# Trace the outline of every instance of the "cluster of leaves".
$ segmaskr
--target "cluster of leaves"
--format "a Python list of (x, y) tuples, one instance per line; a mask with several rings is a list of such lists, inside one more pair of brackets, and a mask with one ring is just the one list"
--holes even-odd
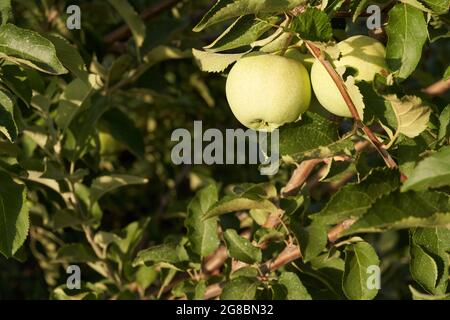
[[(66, 29), (65, 1), (43, 1), (43, 5), (17, 0), (13, 10), (10, 1), (0, 1), (2, 23), (0, 34), (0, 253), (10, 260), (0, 262), (8, 267), (14, 259), (26, 264), (37, 262), (53, 299), (137, 298), (242, 299), (374, 299), (377, 295), (387, 298), (448, 299), (450, 238), (450, 107), (447, 97), (426, 96), (419, 89), (435, 81), (448, 78), (447, 58), (449, 29), (448, 0), (395, 1), (219, 0), (194, 27), (190, 16), (197, 16), (210, 1), (174, 1), (178, 5), (148, 23), (137, 15), (152, 1), (81, 1), (84, 25), (79, 32)], [(293, 46), (307, 55), (305, 39), (339, 57), (333, 43), (354, 34), (368, 33), (361, 15), (368, 5), (376, 3), (386, 16), (387, 56), (391, 74), (377, 75), (372, 84), (362, 82), (353, 85), (365, 108), (364, 123), (372, 128), (399, 165), (388, 169), (362, 132), (352, 128), (350, 121), (333, 118), (322, 110), (311, 110), (300, 121), (280, 127), (280, 152), (284, 163), (278, 175), (263, 181), (255, 167), (235, 166), (228, 169), (199, 166), (175, 167), (170, 160), (170, 136), (173, 129), (192, 126), (192, 121), (201, 118), (209, 125), (223, 129), (233, 123), (223, 95), (222, 71), (254, 49), (275, 54)], [(293, 166), (313, 160), (320, 164), (306, 184), (294, 195), (282, 192)], [(84, 265), (82, 290), (67, 289), (65, 269), (70, 264)], [(133, 39), (111, 44), (105, 35), (124, 20), (128, 24)], [(381, 290), (367, 284), (373, 267), (381, 267)], [(209, 32), (216, 40), (205, 47), (200, 32)], [(336, 18), (344, 11), (349, 18)], [(2, 273), (0, 284), (8, 282)], [(223, 23), (235, 20), (225, 29)]]

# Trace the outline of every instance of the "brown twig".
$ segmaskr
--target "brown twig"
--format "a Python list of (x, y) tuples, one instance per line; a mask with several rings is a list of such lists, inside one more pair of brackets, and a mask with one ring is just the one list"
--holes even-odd
[(286, 246), (284, 250), (275, 258), (268, 261), (259, 267), (262, 274), (267, 274), (278, 269), (283, 266), (287, 264), (300, 258), (301, 256), (300, 248), (296, 245), (291, 244)]
[[(164, 11), (173, 7), (177, 4), (183, 0), (165, 0), (146, 9), (140, 14), (141, 19), (146, 20), (151, 18), (159, 14)], [(129, 37), (131, 33), (129, 26), (125, 24), (110, 33), (103, 38), (103, 43), (111, 45), (117, 41), (120, 41)]]
[(208, 273), (213, 274), (223, 266), (228, 257), (228, 253), (226, 247), (224, 246), (220, 246), (216, 251), (206, 258), (205, 259), (203, 267), (203, 271)]
[(313, 56), (320, 61), (334, 81), (338, 89), (347, 105), (358, 128), (361, 128), (382, 157), (389, 168), (398, 168), (397, 164), (383, 145), (369, 127), (368, 127), (363, 123), (353, 102), (348, 92), (343, 80), (336, 71), (332, 65), (325, 57), (319, 48), (309, 41), (305, 41), (306, 46)]
[(423, 88), (423, 92), (431, 96), (440, 96), (444, 94), (449, 90), (450, 90), (450, 79), (446, 80), (441, 80), (435, 83), (424, 89)]
[(333, 243), (334, 242), (339, 238), (343, 231), (347, 230), (350, 226), (354, 224), (356, 220), (352, 219), (347, 219), (330, 229), (328, 233), (328, 240)]
[(312, 172), (317, 165), (323, 162), (323, 159), (313, 159), (309, 160), (306, 160), (300, 163), (294, 171), (289, 181), (283, 189), (282, 194), (284, 197), (294, 195), (300, 189)]

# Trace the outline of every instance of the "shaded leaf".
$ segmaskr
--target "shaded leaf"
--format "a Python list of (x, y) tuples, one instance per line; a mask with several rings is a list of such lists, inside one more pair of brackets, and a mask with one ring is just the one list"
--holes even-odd
[(137, 128), (135, 122), (131, 119), (123, 112), (120, 109), (114, 108), (104, 113), (99, 122), (99, 125), (107, 131), (113, 138), (127, 147), (135, 156), (143, 158), (145, 154), (145, 146), (142, 132)]
[(292, 227), (294, 234), (298, 241), (304, 262), (308, 262), (312, 259), (316, 257), (325, 249), (328, 242), (327, 233), (327, 225), (323, 223), (314, 221), (310, 226), (304, 227), (296, 226), (295, 223)]
[(14, 120), (14, 103), (13, 99), (10, 94), (6, 91), (0, 88), (0, 132), (6, 136), (11, 143), (16, 140), (18, 134), (18, 130), (16, 124)]
[(450, 104), (448, 104), (441, 113), (439, 119), (440, 124), (439, 129), (438, 140), (442, 140), (446, 138), (448, 139), (450, 136)]
[(410, 284), (409, 289), (412, 295), (413, 300), (450, 300), (450, 292), (449, 294), (441, 295), (431, 295), (424, 293), (421, 292), (417, 290), (412, 286)]
[(444, 227), (450, 225), (450, 197), (443, 193), (428, 191), (423, 192), (404, 192), (406, 193), (394, 192), (381, 198), (357, 221), (342, 235), (367, 232), (378, 232), (391, 229), (400, 229), (416, 227)]
[(210, 254), (217, 249), (220, 243), (218, 236), (218, 232), (217, 219), (215, 218), (204, 220), (203, 216), (214, 203), (218, 201), (218, 192), (216, 184), (212, 184), (199, 191), (189, 204), (187, 210), (187, 216), (185, 220), (185, 225), (187, 229), (187, 235), (192, 245), (192, 250), (200, 256), (204, 257)]
[(302, 115), (302, 119), (298, 122), (285, 125), (280, 128), (280, 135), (279, 139), (280, 149), (280, 154), (283, 156), (288, 156), (297, 159), (301, 158), (303, 154), (315, 151), (321, 148), (326, 148), (326, 146), (334, 144), (339, 138), (338, 133), (338, 129), (336, 124), (316, 114), (307, 112), (309, 113)]
[(73, 244), (68, 244), (64, 245), (58, 250), (56, 260), (59, 262), (78, 263), (96, 262), (98, 259), (94, 252), (91, 248), (86, 246), (81, 243), (75, 243)]
[(0, 67), (1, 73), (1, 81), (17, 96), (29, 107), (32, 95), (32, 89), (28, 80), (26, 72), (22, 70), (19, 66), (12, 64), (8, 64), (6, 63)]
[(351, 183), (346, 185), (334, 194), (325, 207), (320, 212), (310, 216), (313, 220), (332, 225), (340, 222), (346, 219), (353, 218), (357, 218), (363, 215), (379, 198), (392, 192), (400, 186), (400, 180), (398, 172), (387, 169), (373, 170), (373, 171), (359, 183)]
[(145, 25), (139, 16), (134, 9), (127, 0), (108, 0), (110, 3), (124, 19), (130, 28), (137, 47), (141, 47), (145, 39), (146, 29)]
[(448, 286), (449, 266), (448, 252), (450, 251), (450, 230), (443, 228), (417, 228), (410, 231), (410, 242), (411, 260), (410, 264), (411, 274), (418, 283), (429, 292), (435, 295), (440, 295), (445, 294)]
[(26, 201), (26, 189), (24, 185), (18, 184), (7, 174), (0, 170), (0, 251), (4, 256), (8, 258), (13, 256), (23, 244), (28, 235), (29, 223), (29, 213)]
[(107, 193), (112, 191), (118, 188), (129, 185), (141, 184), (145, 184), (149, 181), (147, 179), (139, 177), (127, 175), (112, 175), (108, 176), (103, 176), (95, 179), (92, 183), (91, 188), (91, 192), (90, 197), (91, 203), (95, 203), (103, 196)]
[(85, 84), (90, 86), (89, 79), (89, 74), (86, 67), (85, 63), (77, 48), (73, 45), (67, 40), (61, 36), (57, 34), (46, 34), (45, 37), (52, 42), (56, 50), (56, 54), (58, 58), (67, 69), (75, 76), (82, 80)]

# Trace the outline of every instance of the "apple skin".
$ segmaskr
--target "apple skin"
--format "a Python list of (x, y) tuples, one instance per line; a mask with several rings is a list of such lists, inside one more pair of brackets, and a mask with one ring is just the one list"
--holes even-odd
[(234, 115), (244, 126), (256, 130), (271, 131), (285, 124), (296, 121), (309, 107), (311, 99), (311, 86), (308, 72), (301, 62), (281, 56), (257, 52), (246, 56), (238, 61), (231, 70), (228, 76), (226, 86), (226, 93), (229, 104)]
[[(356, 83), (360, 81), (372, 82), (376, 73), (380, 73), (383, 70), (388, 70), (385, 58), (386, 52), (385, 47), (381, 43), (374, 39), (367, 36), (358, 35), (349, 38), (337, 44), (341, 54), (341, 58), (333, 62), (337, 69), (345, 67), (354, 69), (356, 72), (353, 76)], [(330, 112), (336, 115), (344, 117), (352, 117), (348, 107), (330, 75), (319, 61), (315, 61), (311, 69), (311, 80), (313, 89), (321, 105)], [(353, 101), (359, 98), (350, 93)]]

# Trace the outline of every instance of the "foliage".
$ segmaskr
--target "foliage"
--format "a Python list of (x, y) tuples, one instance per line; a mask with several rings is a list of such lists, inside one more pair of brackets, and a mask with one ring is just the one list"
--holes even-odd
[[(421, 89), (449, 77), (449, 1), (414, 1), (218, 0), (211, 8), (211, 1), (111, 0), (78, 1), (82, 15), (82, 29), (70, 31), (66, 26), (68, 0), (29, 1), (15, 0), (0, 3), (0, 298), (113, 299), (315, 299), (448, 299), (450, 236), (450, 106), (448, 93)], [(316, 105), (298, 121), (280, 128), (281, 169), (275, 177), (260, 176), (257, 165), (176, 165), (171, 161), (172, 131), (181, 127), (193, 132), (193, 120), (202, 120), (204, 128), (238, 128), (224, 97), (225, 77), (232, 64), (253, 50), (283, 55), (289, 47), (312, 59), (308, 50), (313, 46), (328, 56), (339, 55), (334, 44), (350, 36), (370, 33), (386, 43), (389, 74), (378, 74), (372, 83), (360, 82), (353, 86), (365, 103), (364, 121), (355, 127), (352, 119), (337, 118)], [(386, 24), (376, 32), (367, 30), (365, 8), (372, 3), (380, 6)], [(82, 289), (72, 290), (66, 286), (66, 267), (76, 264), (82, 268)], [(366, 286), (372, 266), (381, 269), (381, 289)], [(373, 132), (383, 152), (373, 148), (364, 126)], [(392, 156), (395, 165), (386, 160), (386, 153)]]

